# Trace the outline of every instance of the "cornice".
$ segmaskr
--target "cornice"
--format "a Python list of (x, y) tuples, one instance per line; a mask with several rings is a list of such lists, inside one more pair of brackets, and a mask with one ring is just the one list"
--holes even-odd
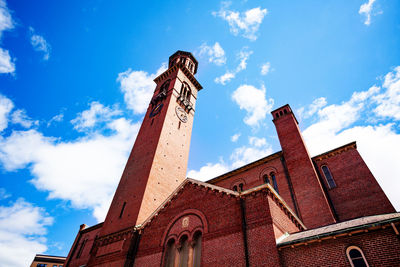
[(312, 158), (313, 161), (320, 161), (337, 155), (347, 151), (351, 149), (356, 149), (357, 147), (356, 143), (354, 140), (353, 142), (346, 144), (342, 146), (328, 151), (313, 157)]
[(231, 171), (216, 177), (205, 182), (207, 183), (214, 184), (221, 181), (226, 179), (232, 176), (243, 172), (249, 169), (253, 168), (270, 161), (274, 159), (278, 158), (283, 155), (282, 151), (280, 151), (263, 158), (243, 166)]
[(171, 74), (179, 69), (184, 73), (196, 88), (199, 91), (204, 88), (201, 85), (194, 76), (183, 64), (179, 63), (176, 64), (168, 69), (153, 80), (157, 83), (160, 81), (166, 78)]

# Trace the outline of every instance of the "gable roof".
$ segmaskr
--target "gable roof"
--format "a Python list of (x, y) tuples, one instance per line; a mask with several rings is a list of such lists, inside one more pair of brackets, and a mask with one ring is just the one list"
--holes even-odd
[(202, 187), (210, 188), (211, 190), (220, 192), (225, 194), (234, 196), (235, 197), (239, 197), (239, 193), (228, 189), (213, 185), (190, 178), (186, 178), (174, 191), (149, 217), (140, 225), (137, 225), (136, 228), (141, 229), (145, 228), (148, 224), (150, 224), (153, 219), (158, 216), (158, 215), (167, 205), (169, 203), (174, 200), (180, 191), (184, 189), (184, 187), (188, 184), (196, 184)]
[(286, 203), (272, 187), (270, 184), (264, 184), (250, 189), (242, 192), (238, 192), (231, 190), (218, 186), (190, 178), (188, 178), (183, 181), (173, 193), (152, 213), (142, 224), (135, 227), (139, 230), (144, 228), (151, 223), (152, 220), (157, 217), (160, 212), (167, 206), (167, 204), (173, 201), (180, 191), (184, 189), (186, 185), (191, 184), (195, 184), (201, 187), (209, 188), (213, 191), (222, 193), (233, 196), (238, 198), (247, 196), (264, 190), (270, 193), (274, 201), (278, 204), (280, 208), (284, 210), (289, 219), (293, 221), (299, 228), (303, 230), (307, 228)]

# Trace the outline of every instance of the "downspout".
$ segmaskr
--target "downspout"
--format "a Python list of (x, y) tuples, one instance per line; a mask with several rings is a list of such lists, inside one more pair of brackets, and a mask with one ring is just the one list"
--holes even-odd
[(323, 191), (326, 196), (328, 203), (329, 206), (332, 212), (334, 218), (336, 222), (340, 222), (339, 218), (338, 217), (337, 213), (334, 206), (327, 189), (324, 182), (323, 182), (321, 174), (319, 171), (318, 165), (312, 160), (314, 166), (314, 170), (315, 169), (320, 183), (323, 189)]
[(129, 248), (126, 261), (124, 265), (124, 267), (133, 267), (137, 253), (139, 245), (140, 240), (141, 238), (141, 234), (140, 230), (136, 230), (135, 232), (134, 230), (132, 241)]
[(292, 183), (291, 180), (288, 169), (284, 158), (283, 155), (280, 158), (282, 165), (284, 169), (285, 174), (288, 184), (290, 193), (294, 207), (296, 215), (302, 220), (301, 215), (298, 208), (297, 201), (295, 197), (295, 196)]
[(240, 203), (242, 219), (242, 228), (244, 247), (245, 259), (246, 263), (246, 267), (248, 267), (250, 266), (249, 261), (248, 244), (247, 231), (247, 224), (245, 214), (246, 216), (245, 207), (245, 200), (242, 198), (240, 198)]

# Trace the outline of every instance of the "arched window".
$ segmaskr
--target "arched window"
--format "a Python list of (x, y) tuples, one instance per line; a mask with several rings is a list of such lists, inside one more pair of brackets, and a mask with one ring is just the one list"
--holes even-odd
[(321, 168), (323, 172), (328, 185), (330, 189), (336, 187), (336, 185), (334, 181), (330, 171), (328, 167), (325, 165), (324, 164)]
[(266, 183), (270, 183), (268, 176), (268, 175), (265, 174), (263, 177), (263, 181)]
[(173, 267), (174, 265), (176, 253), (176, 247), (174, 239), (170, 239), (167, 244), (166, 250), (166, 254), (165, 267)]
[(271, 172), (273, 173), (270, 173), (271, 178), (273, 187), (275, 191), (279, 194), (278, 186), (277, 183), (275, 175), (275, 173)]
[(188, 84), (186, 83), (182, 83), (181, 91), (180, 93), (182, 100), (182, 101), (189, 102), (191, 97), (191, 90)]
[(369, 267), (369, 266), (364, 255), (362, 251), (359, 247), (353, 246), (351, 246), (346, 249), (346, 253), (350, 263), (352, 267)]
[(241, 192), (243, 191), (243, 183), (240, 183), (239, 186), (240, 193)]
[(170, 83), (171, 80), (168, 80), (164, 82), (160, 88), (160, 93), (164, 93), (166, 94), (168, 90)]
[(184, 66), (186, 62), (186, 58), (184, 57), (181, 58), (181, 62)]
[(200, 231), (195, 233), (193, 241), (193, 267), (200, 267), (201, 265), (201, 254), (202, 238), (202, 234)]
[(233, 187), (233, 191), (237, 191), (236, 192), (238, 191), (238, 187), (236, 185), (234, 186)]
[(188, 255), (189, 249), (188, 238), (185, 234), (180, 240), (180, 245), (179, 256), (180, 254), (179, 261), (179, 266), (182, 267), (188, 267)]

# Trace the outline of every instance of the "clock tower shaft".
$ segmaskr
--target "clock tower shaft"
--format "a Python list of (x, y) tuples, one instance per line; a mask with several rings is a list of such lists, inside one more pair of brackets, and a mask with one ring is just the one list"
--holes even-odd
[(190, 141), (197, 94), (202, 88), (195, 78), (198, 62), (190, 52), (178, 51), (169, 58), (169, 68), (155, 79), (156, 87), (127, 163), (113, 199), (100, 234), (102, 236), (130, 227), (141, 224), (148, 218), (177, 187), (186, 178)]

